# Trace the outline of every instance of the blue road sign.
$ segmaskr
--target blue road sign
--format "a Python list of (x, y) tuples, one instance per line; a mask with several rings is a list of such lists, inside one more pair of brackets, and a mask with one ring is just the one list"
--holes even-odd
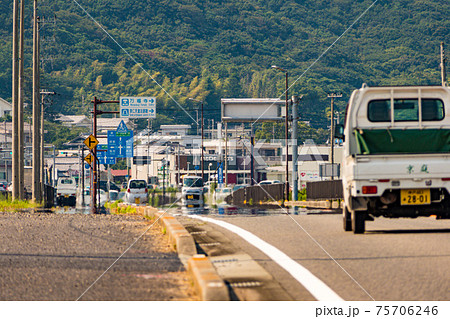
[(122, 121), (118, 128), (118, 130), (114, 131), (108, 131), (108, 148), (107, 157), (116, 158), (120, 158), (133, 157), (133, 131), (127, 129), (125, 123)]
[(85, 169), (90, 169), (90, 165), (86, 163), (85, 165)]
[(123, 118), (156, 118), (156, 97), (120, 97), (119, 106), (120, 104), (120, 116)]
[(126, 140), (126, 146), (125, 151), (126, 157), (133, 157), (133, 148), (134, 150), (133, 143), (133, 139), (132, 137)]
[(111, 165), (115, 164), (115, 156), (111, 156), (111, 154), (109, 150), (108, 144), (100, 144), (98, 145), (97, 146), (97, 155), (99, 162), (99, 164), (103, 164), (105, 165), (109, 164)]
[(98, 157), (99, 161), (99, 164), (108, 165), (114, 165), (116, 162), (116, 158), (106, 157), (106, 156), (104, 157)]

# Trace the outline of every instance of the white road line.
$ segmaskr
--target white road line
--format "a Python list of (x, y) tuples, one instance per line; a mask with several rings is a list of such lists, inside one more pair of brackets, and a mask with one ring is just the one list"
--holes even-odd
[(343, 301), (343, 299), (324, 283), (305, 268), (275, 247), (269, 244), (253, 234), (237, 226), (221, 221), (210, 218), (197, 215), (187, 215), (191, 218), (199, 219), (203, 221), (212, 223), (222, 227), (238, 235), (260, 250), (289, 273), (301, 284), (319, 301)]

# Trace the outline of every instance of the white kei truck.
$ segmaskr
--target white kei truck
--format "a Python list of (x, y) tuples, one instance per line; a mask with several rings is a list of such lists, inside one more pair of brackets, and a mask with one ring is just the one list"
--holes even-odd
[(337, 126), (337, 134), (344, 138), (344, 157), (342, 165), (342, 177), (344, 202), (343, 213), (344, 230), (359, 233), (365, 233), (365, 222), (381, 216), (388, 218), (431, 216), (435, 215), (437, 219), (450, 219), (450, 88), (443, 86), (371, 87), (363, 84), (362, 88), (354, 91), (351, 96), (346, 111), (345, 126)]
[(60, 177), (57, 182), (56, 192), (57, 194), (56, 198), (56, 202), (58, 206), (76, 206), (76, 199), (77, 187), (75, 179), (72, 177)]

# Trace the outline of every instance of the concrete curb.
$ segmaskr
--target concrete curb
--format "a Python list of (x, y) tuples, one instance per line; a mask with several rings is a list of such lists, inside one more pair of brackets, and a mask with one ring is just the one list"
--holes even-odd
[(193, 237), (177, 219), (169, 214), (150, 206), (137, 206), (136, 211), (146, 217), (157, 222), (157, 223), (168, 236), (169, 242), (174, 250), (177, 251), (180, 261), (184, 264), (192, 278), (196, 290), (201, 300), (208, 301), (229, 301), (230, 299), (227, 286), (217, 273), (216, 269), (208, 258), (204, 255), (197, 255), (197, 250)]
[(196, 255), (188, 260), (188, 270), (194, 280), (194, 286), (201, 299), (205, 301), (229, 301), (230, 299), (227, 286), (217, 273), (215, 268), (209, 259), (204, 255)]
[(337, 209), (342, 208), (342, 205), (343, 201), (341, 201), (340, 205), (338, 201), (323, 200), (319, 201), (291, 201), (285, 202), (285, 205), (294, 207), (295, 206), (310, 208), (314, 208), (333, 209)]

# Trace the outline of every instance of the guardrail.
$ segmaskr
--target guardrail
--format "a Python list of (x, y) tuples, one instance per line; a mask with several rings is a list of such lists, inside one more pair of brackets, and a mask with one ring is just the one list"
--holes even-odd
[(331, 180), (333, 181), (328, 181), (306, 182), (306, 198), (309, 200), (332, 199), (343, 199), (343, 191), (342, 180)]
[(283, 199), (284, 189), (284, 184), (280, 183), (279, 184), (261, 185), (249, 186), (238, 190), (234, 192), (225, 199), (228, 204), (235, 205), (252, 205), (261, 204), (267, 202), (279, 201)]
[(55, 188), (49, 185), (45, 184), (44, 187), (44, 207), (46, 208), (50, 208), (54, 206), (55, 206)]

